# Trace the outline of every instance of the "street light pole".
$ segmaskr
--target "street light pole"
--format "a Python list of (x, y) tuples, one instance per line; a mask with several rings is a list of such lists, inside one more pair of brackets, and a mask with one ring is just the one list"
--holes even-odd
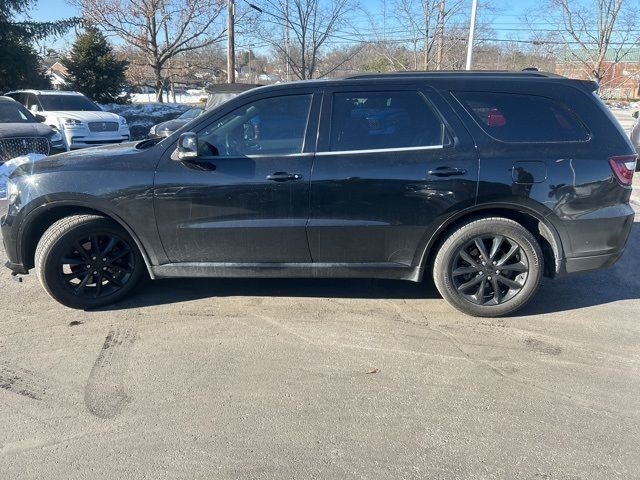
[(235, 55), (234, 32), (235, 0), (228, 0), (228, 44), (227, 61), (228, 79), (228, 83), (235, 83)]
[(474, 34), (476, 21), (477, 7), (477, 0), (472, 0), (472, 4), (470, 24), (468, 40), (467, 48), (466, 65), (465, 69), (470, 70), (472, 65), (473, 43)]
[[(442, 65), (444, 46), (444, 31), (445, 9), (445, 0), (439, 0), (437, 21), (436, 28), (436, 70), (442, 70)], [(425, 70), (429, 69), (428, 68), (427, 62), (425, 60)]]
[[(172, 71), (171, 58), (167, 61), (168, 70), (169, 86), (173, 99), (174, 104), (176, 101), (175, 87), (174, 86)], [(169, 42), (168, 25), (168, 21), (165, 21), (164, 25), (165, 37), (166, 47), (168, 50)], [(169, 100), (169, 92), (167, 92), (167, 100)]]

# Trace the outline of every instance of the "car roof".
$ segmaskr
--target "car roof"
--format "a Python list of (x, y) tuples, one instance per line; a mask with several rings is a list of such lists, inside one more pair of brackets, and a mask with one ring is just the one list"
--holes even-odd
[(9, 97), (5, 96), (0, 96), (0, 102), (5, 102), (7, 103), (12, 102), (20, 104), (17, 101)]
[(548, 82), (578, 85), (588, 90), (593, 91), (597, 89), (597, 82), (572, 79), (556, 74), (535, 70), (516, 71), (500, 70), (454, 70), (452, 71), (416, 71), (394, 72), (374, 72), (354, 74), (346, 77), (295, 81), (279, 83), (253, 89), (248, 92), (285, 89), (296, 87), (311, 87), (356, 85), (373, 85), (397, 83), (405, 84), (418, 81), (445, 81), (467, 86), (471, 83), (475, 84), (480, 83), (486, 84), (497, 81), (518, 82)]
[(78, 96), (85, 96), (79, 92), (74, 91), (52, 90), (45, 90), (25, 89), (22, 90), (16, 90), (8, 92), (6, 94), (17, 93), (31, 93), (37, 95), (57, 94), (61, 95)]

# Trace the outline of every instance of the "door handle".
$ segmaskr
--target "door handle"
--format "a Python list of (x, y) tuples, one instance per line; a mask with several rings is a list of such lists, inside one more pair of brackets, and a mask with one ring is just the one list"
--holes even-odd
[(298, 180), (302, 178), (301, 174), (294, 173), (280, 172), (276, 172), (272, 174), (266, 176), (267, 180), (279, 182), (294, 180)]
[(439, 167), (435, 169), (427, 171), (428, 175), (440, 177), (459, 176), (468, 174), (466, 169), (450, 167)]

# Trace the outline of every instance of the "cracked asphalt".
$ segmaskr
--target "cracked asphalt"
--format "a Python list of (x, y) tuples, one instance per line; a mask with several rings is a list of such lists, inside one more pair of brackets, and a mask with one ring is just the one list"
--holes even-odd
[[(1, 479), (388, 479), (640, 479), (640, 216), (621, 262), (606, 271), (552, 281), (546, 279), (534, 302), (517, 317), (491, 320), (469, 318), (450, 308), (431, 285), (361, 280), (168, 280), (152, 283), (115, 308), (92, 312), (71, 311), (49, 300), (32, 274), (21, 285), (9, 279), (8, 271), (0, 276), (0, 474)], [(634, 204), (640, 213), (640, 188), (634, 189)]]

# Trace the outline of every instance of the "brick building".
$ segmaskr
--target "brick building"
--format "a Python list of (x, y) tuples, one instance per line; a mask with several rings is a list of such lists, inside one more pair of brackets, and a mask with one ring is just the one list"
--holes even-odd
[[(628, 99), (635, 99), (640, 98), (640, 49), (631, 49), (616, 63), (614, 53), (608, 54), (605, 58), (603, 68), (605, 75), (601, 82), (600, 95), (605, 98)], [(555, 72), (568, 77), (583, 79), (594, 79), (587, 67), (571, 53), (567, 52), (557, 59)], [(580, 55), (585, 55), (581, 51)]]

